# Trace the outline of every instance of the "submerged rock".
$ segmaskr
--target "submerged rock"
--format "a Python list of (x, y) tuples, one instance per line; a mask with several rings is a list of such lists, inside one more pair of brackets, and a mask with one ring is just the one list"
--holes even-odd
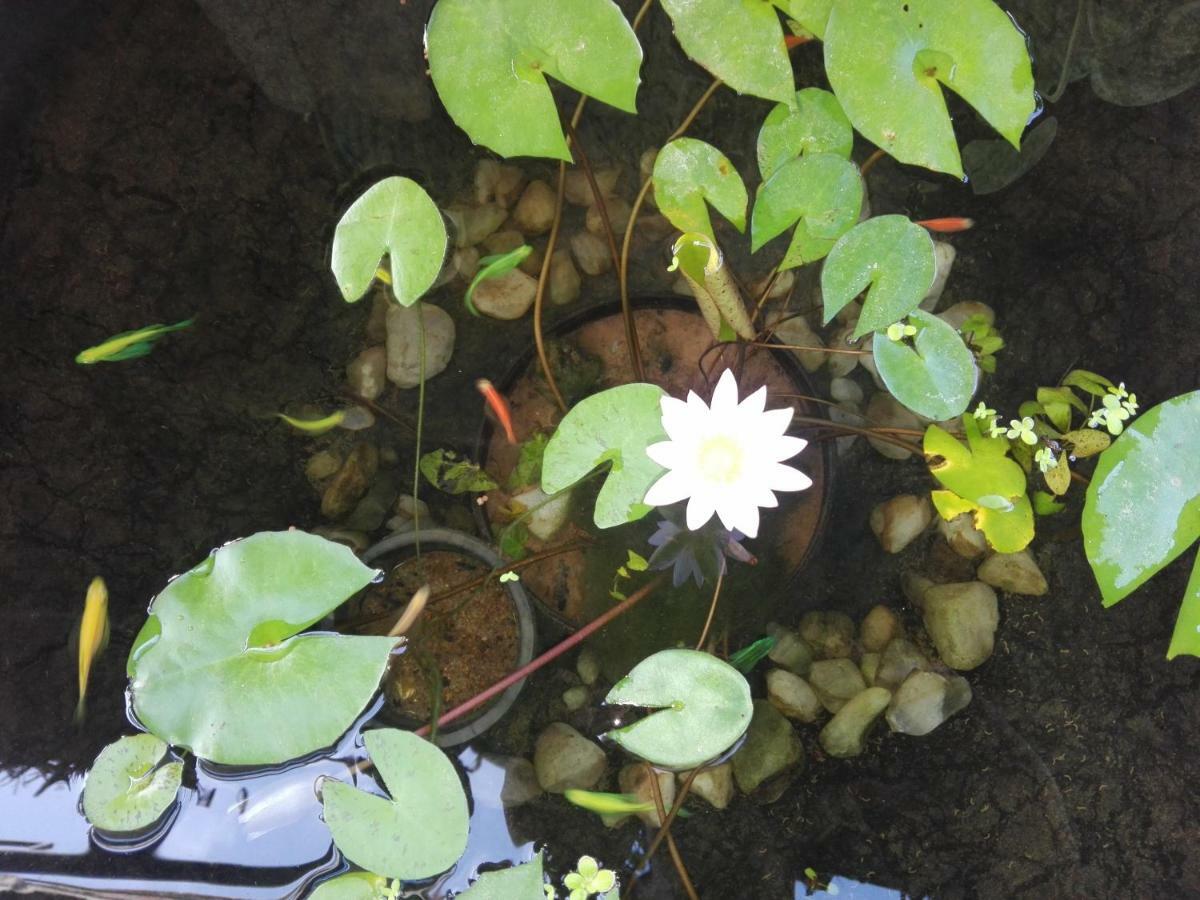
[(539, 735), (535, 743), (534, 764), (538, 782), (542, 789), (551, 793), (560, 793), (573, 788), (588, 790), (593, 788), (603, 775), (607, 767), (607, 757), (602, 749), (575, 729), (564, 723), (552, 723)]
[(455, 247), (464, 248), (478, 244), (499, 228), (508, 217), (508, 211), (501, 205), (490, 203), (472, 207), (457, 207), (446, 210), (446, 214), (455, 227)]
[(503, 808), (510, 808), (526, 804), (538, 798), (542, 793), (533, 764), (528, 760), (521, 757), (503, 756), (489, 756), (487, 760), (501, 768), (504, 773), (504, 780), (500, 792), (500, 800)]
[(928, 528), (935, 514), (929, 497), (923, 495), (902, 494), (877, 505), (870, 515), (870, 526), (884, 551), (890, 553), (899, 553)]
[(803, 748), (789, 721), (766, 700), (759, 699), (754, 701), (754, 711), (745, 742), (732, 758), (733, 770), (737, 785), (742, 792), (749, 794), (764, 782), (801, 762), (803, 757)]
[(864, 652), (859, 661), (859, 667), (865, 682), (869, 687), (875, 685), (881, 654), (877, 652)]
[(814, 655), (812, 647), (795, 632), (775, 623), (770, 623), (766, 629), (768, 634), (776, 640), (768, 655), (768, 659), (787, 670), (801, 676), (807, 675), (811, 667)]
[[(717, 810), (725, 809), (733, 798), (734, 790), (733, 765), (729, 761), (720, 765), (704, 769), (694, 777), (689, 793), (694, 794), (707, 802)], [(678, 777), (681, 781), (686, 778), (688, 773), (680, 773)]]
[(925, 591), (923, 613), (925, 626), (945, 665), (958, 670), (970, 670), (976, 668), (989, 658), (994, 648), (994, 637), (998, 624), (998, 605), (996, 595), (992, 587), (981, 582), (960, 582), (931, 586)]
[(888, 643), (880, 655), (872, 683), (890, 690), (894, 690), (909, 677), (912, 672), (929, 668), (930, 662), (913, 642), (904, 637), (896, 637)]
[(564, 691), (562, 695), (562, 700), (568, 711), (574, 711), (583, 707), (587, 702), (589, 697), (589, 693), (586, 687), (582, 685), (576, 685)]
[(930, 312), (936, 309), (953, 266), (956, 255), (956, 250), (952, 244), (942, 241), (935, 241), (934, 245), (936, 270), (934, 280), (929, 290), (919, 304), (920, 308)]
[(894, 693), (886, 717), (891, 731), (916, 736), (928, 734), (950, 717), (968, 705), (972, 697), (970, 685), (961, 675), (946, 676), (935, 672), (919, 671), (911, 673)]
[[(821, 337), (815, 332), (803, 316), (793, 316), (773, 325), (774, 335), (780, 342), (789, 345), (802, 347), (823, 348), (825, 344)], [(817, 371), (829, 357), (842, 354), (829, 354), (819, 349), (812, 350), (791, 350), (806, 371), (811, 373)], [(858, 357), (850, 356), (851, 360)]]
[(903, 627), (897, 614), (893, 609), (881, 604), (872, 608), (864, 618), (860, 627), (859, 639), (864, 650), (870, 652), (881, 652), (893, 638), (903, 633)]
[(852, 619), (844, 613), (833, 611), (813, 611), (805, 614), (800, 621), (799, 628), (800, 635), (808, 645), (812, 647), (816, 658), (821, 659), (846, 658), (852, 655), (854, 644), (855, 627)]
[(374, 444), (366, 442), (357, 445), (351, 452), (326, 487), (322, 497), (321, 512), (328, 519), (338, 520), (349, 514), (357, 502), (366, 492), (377, 470), (379, 457), (377, 449)]
[(514, 320), (524, 315), (534, 303), (538, 281), (519, 269), (513, 269), (499, 276), (486, 279), (479, 283), (473, 295), (473, 303), (481, 314), (502, 320)]
[(375, 400), (382, 394), (386, 386), (387, 352), (385, 346), (373, 346), (362, 351), (347, 365), (347, 378), (351, 391), (368, 400)]
[(826, 753), (836, 758), (847, 758), (860, 755), (863, 751), (870, 729), (887, 708), (892, 694), (882, 687), (871, 687), (861, 692), (847, 702), (824, 727), (820, 733), (819, 740)]
[(588, 275), (595, 276), (604, 274), (611, 268), (612, 260), (607, 242), (588, 231), (580, 231), (571, 236), (570, 241), (571, 250), (582, 271)]
[(954, 552), (965, 559), (975, 559), (987, 552), (989, 546), (983, 533), (974, 524), (974, 513), (967, 512), (948, 521), (938, 516), (938, 530)]
[(425, 379), (434, 377), (446, 368), (453, 353), (455, 340), (455, 327), (452, 317), (439, 307), (421, 302), (407, 308), (394, 303), (387, 312), (387, 378), (402, 389), (416, 387), (420, 382), (420, 326), (424, 323), (425, 361)]
[[(595, 198), (586, 174), (579, 167), (572, 167), (567, 171), (564, 189), (567, 202), (580, 206), (591, 207)], [(614, 191), (620, 175), (620, 169), (614, 166), (605, 166), (593, 170), (593, 175), (601, 196), (610, 196)]]
[[(873, 424), (881, 427), (907, 429), (918, 431), (924, 430), (921, 420), (913, 413), (902, 405), (889, 394), (881, 391), (872, 396), (867, 406), (866, 414)], [(903, 460), (910, 458), (912, 453), (902, 447), (870, 436), (867, 441), (880, 454), (890, 459)], [(919, 439), (914, 438), (912, 442), (919, 443)]]
[(851, 699), (867, 687), (859, 666), (852, 659), (835, 659), (815, 662), (809, 674), (809, 681), (821, 703), (831, 713), (836, 713)]
[(812, 686), (801, 677), (784, 669), (772, 669), (766, 677), (767, 698), (772, 705), (788, 718), (807, 723), (815, 722), (822, 712), (822, 704)]
[(580, 652), (576, 662), (576, 671), (583, 684), (589, 686), (594, 685), (599, 678), (601, 671), (601, 666), (599, 658), (594, 650), (589, 647), (585, 647)]
[[(613, 196), (605, 199), (604, 208), (615, 236), (619, 238), (623, 235), (627, 228), (631, 213), (631, 208), (628, 202), (620, 197)], [(597, 204), (593, 203), (588, 209), (585, 220), (585, 226), (590, 232), (607, 240), (603, 217)]]
[(342, 464), (342, 459), (336, 452), (327, 450), (315, 454), (306, 462), (305, 471), (306, 476), (310, 481), (317, 482), (323, 480), (336, 473)]
[(995, 588), (1009, 593), (1034, 596), (1041, 596), (1047, 593), (1048, 587), (1046, 579), (1030, 553), (1026, 549), (1012, 554), (995, 554), (984, 561), (977, 571), (979, 580)]
[(547, 289), (550, 302), (556, 305), (565, 305), (574, 301), (579, 296), (581, 287), (581, 278), (572, 260), (569, 252), (565, 250), (556, 250), (551, 258)]
[(939, 314), (940, 318), (956, 330), (960, 330), (965, 322), (972, 317), (979, 316), (983, 318), (989, 326), (995, 323), (995, 313), (991, 306), (977, 301), (962, 301), (949, 307)]
[(553, 222), (557, 200), (556, 190), (544, 181), (536, 180), (529, 183), (521, 195), (512, 214), (513, 224), (527, 236), (539, 235), (549, 231)]

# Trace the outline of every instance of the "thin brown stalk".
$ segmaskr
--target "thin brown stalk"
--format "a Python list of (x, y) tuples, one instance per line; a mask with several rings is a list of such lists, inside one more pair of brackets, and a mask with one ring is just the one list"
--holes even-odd
[(719, 598), (723, 581), (724, 569), (718, 572), (716, 583), (707, 617), (701, 633), (696, 645), (696, 649), (699, 650), (703, 647), (713, 621)]
[(881, 149), (877, 149), (869, 156), (860, 169), (860, 173), (864, 178), (870, 170), (878, 161), (886, 155), (885, 151)]
[(695, 778), (704, 768), (698, 767), (689, 772), (682, 784), (671, 808), (664, 819), (660, 817), (662, 824), (650, 846), (640, 861), (623, 895), (626, 899), (631, 895), (638, 879), (636, 873), (644, 869), (650, 862), (664, 839), (669, 836), (669, 831), (677, 815), (689, 793)]
[(411, 424), (400, 419), (397, 415), (386, 408), (348, 389), (341, 392), (344, 398), (366, 409), (376, 415), (381, 416), (406, 429), (411, 433), (415, 433), (415, 430)]
[(923, 455), (923, 449), (918, 446), (893, 435), (884, 430), (869, 428), (861, 428), (846, 424), (836, 423), (823, 419), (798, 416), (793, 416), (793, 423), (822, 428), (845, 434), (852, 434), (877, 439), (895, 445), (919, 456)]
[[(671, 834), (667, 830), (666, 837), (670, 854), (680, 880), (690, 900), (699, 900), (699, 899), (677, 846)], [(665, 822), (667, 812), (665, 808), (660, 787), (658, 783), (657, 771), (651, 768), (650, 773), (650, 785), (656, 807), (657, 814), (660, 822)]]
[[(483, 691), (442, 715), (436, 724), (441, 728), (484, 704), (574, 647), (642, 600), (663, 582), (665, 575), (661, 573), (622, 601), (544, 653)], [(415, 733), (421, 736), (428, 734), (430, 726), (424, 726)]]
[(859, 350), (850, 350), (846, 349), (817, 347), (800, 345), (785, 344), (770, 342), (748, 342), (751, 346), (755, 346), (779, 349), (819, 352), (837, 354), (860, 355), (870, 355), (871, 351)]
[(565, 192), (565, 162), (560, 161), (558, 173), (556, 207), (551, 229), (541, 266), (534, 300), (533, 327), (536, 351), (543, 374), (549, 388), (560, 410), (565, 414), (567, 407), (553, 374), (546, 351), (542, 323), (542, 314), (545, 292), (550, 270), (550, 262), (553, 255), (561, 223), (563, 200)]
[(416, 621), (427, 604), (431, 590), (430, 586), (427, 582), (419, 588), (403, 611), (396, 623), (388, 633), (388, 637), (398, 637), (407, 633)]

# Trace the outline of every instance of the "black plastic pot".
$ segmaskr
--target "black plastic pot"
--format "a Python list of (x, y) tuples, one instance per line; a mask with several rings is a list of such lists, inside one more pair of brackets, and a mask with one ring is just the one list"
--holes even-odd
[[(476, 713), (460, 721), (447, 731), (439, 731), (436, 742), (442, 748), (459, 745), (480, 735), (501, 719), (515, 702), (525, 684), (523, 680), (512, 686)], [(503, 560), (491, 546), (471, 535), (445, 528), (427, 528), (420, 531), (419, 537), (421, 552), (447, 551), (469, 556), (492, 569), (503, 565)], [(534, 611), (527, 592), (519, 581), (503, 583), (515, 611), (518, 629), (518, 655), (513, 664), (514, 670), (532, 661), (536, 645), (536, 627)], [(418, 533), (412, 531), (390, 535), (363, 552), (362, 562), (388, 570), (415, 555)]]

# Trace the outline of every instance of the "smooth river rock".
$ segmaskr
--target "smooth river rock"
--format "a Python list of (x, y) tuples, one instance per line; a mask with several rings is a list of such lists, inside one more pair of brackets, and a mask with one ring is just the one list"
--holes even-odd
[(453, 353), (455, 341), (455, 327), (453, 319), (441, 308), (429, 303), (419, 302), (407, 308), (394, 303), (387, 312), (387, 378), (400, 388), (415, 388), (420, 382), (420, 324), (423, 320), (425, 331), (425, 379), (432, 378), (445, 369)]
[(552, 723), (536, 739), (533, 762), (538, 782), (542, 789), (550, 793), (562, 793), (571, 788), (588, 790), (593, 788), (604, 774), (607, 767), (607, 758), (604, 752), (598, 745), (570, 726), (564, 723)]
[(816, 658), (821, 659), (846, 658), (852, 655), (854, 647), (855, 626), (852, 619), (844, 613), (833, 611), (815, 611), (804, 614), (799, 623), (799, 635), (812, 647)]
[(754, 700), (754, 711), (745, 742), (732, 758), (734, 775), (739, 789), (744, 793), (750, 793), (766, 781), (800, 762), (803, 757), (803, 748), (789, 721), (765, 699)]
[(871, 687), (859, 693), (845, 704), (824, 727), (818, 736), (822, 747), (828, 755), (839, 758), (847, 758), (860, 755), (863, 751), (870, 729), (887, 708), (891, 698), (891, 692), (881, 687)]
[(809, 723), (814, 722), (822, 714), (822, 704), (815, 691), (810, 684), (801, 677), (784, 669), (772, 669), (766, 676), (767, 697), (770, 703), (784, 715), (793, 720)]
[(869, 524), (884, 551), (892, 554), (899, 553), (928, 528), (934, 516), (932, 505), (927, 495), (902, 494), (877, 505), (870, 515)]
[(1026, 549), (1016, 553), (1006, 554), (997, 553), (985, 560), (976, 572), (979, 580), (999, 590), (1009, 593), (1033, 596), (1041, 596), (1047, 593), (1048, 587), (1046, 579), (1030, 553)]
[(964, 671), (976, 668), (989, 658), (993, 650), (995, 632), (998, 626), (998, 604), (995, 592), (992, 587), (981, 582), (959, 582), (932, 586), (925, 591), (922, 613), (926, 629), (944, 663), (952, 668)]
[(968, 705), (972, 697), (970, 685), (963, 676), (955, 675), (946, 676), (938, 672), (919, 671), (911, 673), (894, 693), (886, 717), (891, 731), (916, 736), (928, 734), (953, 715)]
[(830, 713), (836, 713), (851, 699), (867, 687), (859, 666), (851, 658), (815, 661), (809, 674), (809, 682), (823, 705)]

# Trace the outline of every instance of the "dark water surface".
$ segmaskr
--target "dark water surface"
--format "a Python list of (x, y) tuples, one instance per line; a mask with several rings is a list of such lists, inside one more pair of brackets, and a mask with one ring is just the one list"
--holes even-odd
[[(268, 418), (289, 403), (334, 403), (369, 310), (342, 303), (325, 264), (334, 221), (354, 194), (383, 171), (414, 175), (440, 200), (468, 185), (477, 155), (441, 111), (422, 76), (421, 30), (430, 2), (193, 0), (0, 3), (0, 771), (0, 876), (92, 889), (274, 898), (300, 892), (307, 877), (339, 865), (308, 788), (314, 773), (342, 774), (359, 753), (350, 739), (318, 763), (235, 782), (196, 772), (175, 827), (155, 846), (127, 854), (98, 849), (76, 809), (83, 773), (101, 747), (126, 732), (124, 658), (155, 592), (215, 546), (258, 530), (321, 525), (318, 500), (302, 473), (311, 445)], [(1196, 783), (1200, 777), (1200, 668), (1193, 658), (1163, 659), (1190, 558), (1181, 561), (1124, 604), (1104, 612), (1077, 538), (1069, 526), (1034, 545), (1052, 589), (1045, 598), (1004, 600), (995, 656), (970, 676), (975, 702), (929, 737), (878, 736), (856, 761), (810, 761), (782, 798), (764, 807), (740, 797), (725, 813), (700, 813), (673, 831), (704, 898), (804, 897), (804, 868), (842, 874), (839, 897), (872, 897), (897, 891), (940, 897), (1087, 897), (1200, 896)], [(1200, 385), (1200, 166), (1200, 96), (1195, 89), (1148, 108), (1107, 106), (1079, 82), (1054, 106), (1059, 136), (1040, 166), (992, 198), (883, 160), (869, 178), (874, 212), (975, 216), (979, 227), (953, 239), (959, 254), (944, 303), (974, 298), (992, 304), (1008, 344), (985, 399), (1007, 409), (1075, 366), (1104, 372), (1134, 388), (1144, 409)], [(792, 623), (807, 609), (841, 608), (858, 617), (878, 601), (898, 605), (903, 557), (884, 559), (865, 524), (872, 505), (900, 491), (928, 489), (921, 466), (884, 461), (860, 443), (844, 459), (826, 546), (781, 617)], [(458, 755), (473, 795), (472, 847), (441, 888), (461, 889), (480, 864), (525, 858), (543, 844), (556, 877), (586, 851), (617, 867), (635, 860), (645, 840), (633, 824), (607, 832), (591, 816), (550, 797), (507, 814), (497, 806), (498, 778), (482, 743)], [(580, 132), (591, 157), (635, 168), (638, 155), (668, 134), (709, 81), (681, 58), (662, 13), (649, 17), (639, 120), (591, 105)], [(529, 341), (529, 320), (470, 328), (453, 297), (442, 303), (462, 325), (453, 364), (429, 384), (426, 446), (469, 446), (481, 423), (474, 379), (499, 376)], [(103, 573), (112, 592), (113, 644), (92, 672), (87, 728), (72, 729), (76, 668), (66, 642), (93, 574)], [(753, 170), (754, 133), (768, 106), (723, 90), (699, 117), (694, 134), (720, 145), (744, 173)], [(197, 327), (132, 364), (79, 368), (74, 354), (120, 330), (195, 316)], [(643, 898), (679, 895), (665, 860), (638, 887)], [(635, 289), (658, 289), (662, 258), (648, 251), (633, 269)], [(533, 681), (527, 703), (547, 703), (563, 686)], [(392, 389), (386, 400), (411, 421), (416, 397)], [(405, 467), (411, 438), (383, 424)], [(598, 279), (582, 302), (610, 298)], [(983, 129), (963, 116), (964, 140)], [(799, 59), (801, 84), (814, 69)]]

